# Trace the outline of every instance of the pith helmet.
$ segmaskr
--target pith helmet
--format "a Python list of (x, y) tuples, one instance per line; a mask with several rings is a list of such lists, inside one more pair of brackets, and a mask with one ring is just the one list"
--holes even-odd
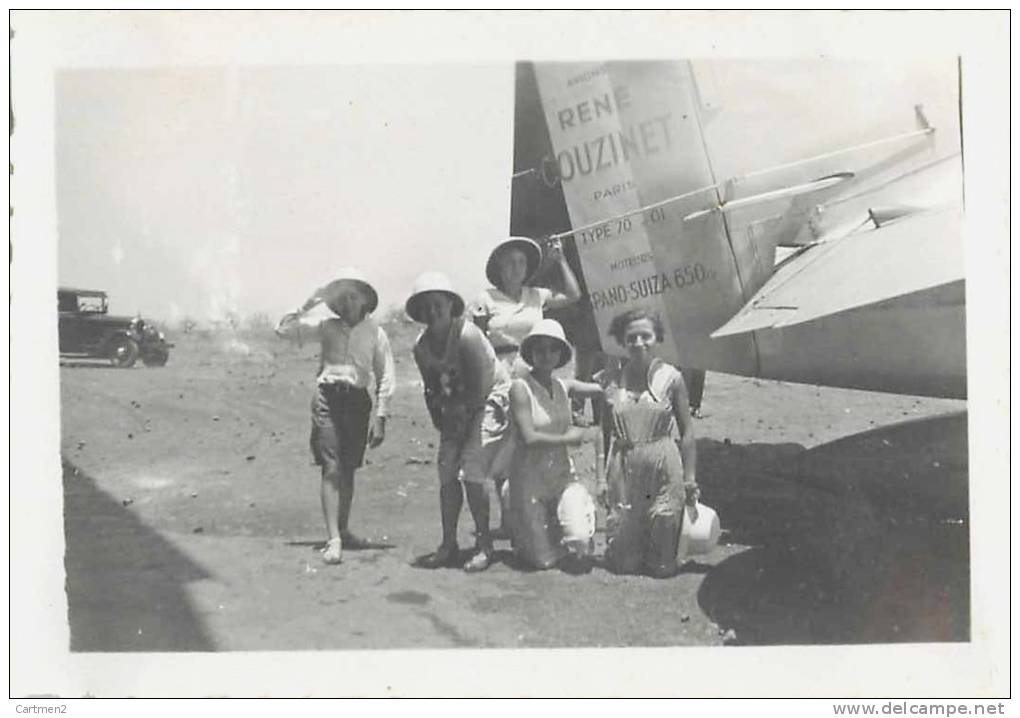
[(498, 287), (501, 280), (500, 276), (499, 259), (502, 252), (511, 248), (518, 249), (524, 253), (527, 263), (527, 278), (532, 276), (538, 267), (542, 256), (542, 250), (534, 240), (524, 237), (511, 237), (496, 245), (490, 253), (486, 266), (486, 276), (493, 287)]
[(336, 274), (336, 278), (329, 282), (320, 292), (323, 300), (327, 305), (333, 304), (339, 292), (345, 283), (354, 284), (366, 298), (366, 313), (372, 313), (378, 306), (378, 296), (374, 287), (370, 284), (361, 271), (353, 267), (342, 267)]
[(564, 542), (575, 542), (586, 544), (594, 536), (596, 525), (596, 514), (594, 502), (588, 490), (578, 481), (573, 481), (568, 484), (561, 494), (557, 507), (557, 517), (560, 523)]
[(406, 312), (415, 322), (426, 323), (421, 313), (420, 300), (422, 295), (431, 292), (440, 292), (449, 296), (453, 303), (451, 315), (455, 317), (461, 315), (464, 310), (464, 300), (453, 288), (449, 279), (443, 273), (430, 271), (422, 274), (416, 279), (412, 286), (412, 292), (405, 305)]
[(679, 541), (678, 555), (683, 559), (691, 556), (709, 553), (718, 543), (721, 531), (719, 517), (713, 509), (698, 502), (697, 504), (698, 520), (692, 523), (685, 511), (682, 522), (681, 535)]
[(555, 339), (560, 348), (561, 358), (556, 368), (566, 365), (572, 359), (572, 348), (566, 340), (564, 331), (559, 322), (553, 319), (542, 319), (535, 323), (527, 336), (522, 340), (520, 351), (521, 356), (527, 363), (532, 365), (531, 352), (536, 339), (540, 337), (546, 337)]

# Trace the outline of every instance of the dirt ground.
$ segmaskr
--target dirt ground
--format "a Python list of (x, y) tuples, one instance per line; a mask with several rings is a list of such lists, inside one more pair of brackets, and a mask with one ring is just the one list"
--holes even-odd
[[(440, 537), (434, 431), (428, 421), (409, 348), (416, 329), (399, 324), (389, 329), (396, 357), (399, 385), (385, 441), (359, 473), (351, 528), (378, 541), (381, 548), (346, 552), (342, 566), (323, 566), (316, 549), (324, 537), (318, 500), (318, 474), (307, 451), (308, 409), (317, 359), (314, 343), (298, 348), (270, 335), (177, 334), (168, 367), (119, 370), (97, 363), (63, 361), (61, 371), (67, 586), (72, 651), (207, 651), (390, 648), (815, 644), (969, 640), (966, 403), (804, 386), (709, 374), (704, 405), (706, 417), (696, 423), (703, 502), (718, 510), (724, 530), (721, 545), (670, 580), (616, 576), (597, 566), (586, 575), (524, 571), (513, 562), (508, 542), (497, 542), (499, 562), (483, 574), (416, 569), (414, 559), (434, 549)], [(590, 448), (575, 457), (585, 481), (593, 478)], [(472, 545), (470, 516), (464, 508), (460, 544)]]

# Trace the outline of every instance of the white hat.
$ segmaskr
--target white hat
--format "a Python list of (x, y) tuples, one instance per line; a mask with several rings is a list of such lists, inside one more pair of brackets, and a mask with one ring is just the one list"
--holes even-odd
[(595, 533), (595, 504), (588, 490), (579, 482), (573, 480), (563, 491), (557, 505), (557, 518), (561, 526), (563, 542), (582, 542), (587, 543)]
[(536, 339), (540, 337), (547, 337), (556, 340), (560, 346), (561, 358), (556, 368), (566, 365), (572, 359), (572, 348), (566, 340), (564, 331), (559, 322), (553, 319), (542, 319), (535, 323), (528, 334), (521, 343), (520, 352), (521, 358), (530, 365), (534, 365), (531, 358), (531, 349)]
[(679, 542), (678, 556), (682, 560), (693, 555), (707, 554), (717, 545), (721, 530), (720, 523), (717, 513), (711, 508), (698, 502), (696, 506), (698, 514), (698, 520), (692, 523), (685, 506), (683, 510), (684, 514)]
[(534, 274), (540, 264), (542, 253), (540, 246), (532, 239), (524, 237), (511, 237), (496, 245), (491, 251), (486, 264), (486, 276), (492, 285), (498, 287), (501, 282), (499, 260), (500, 253), (506, 249), (513, 248), (522, 251), (525, 255), (527, 263), (527, 278)]
[(464, 310), (464, 302), (462, 298), (453, 288), (449, 279), (443, 273), (430, 271), (422, 274), (416, 279), (412, 286), (412, 292), (405, 304), (405, 311), (415, 322), (426, 323), (421, 313), (420, 301), (421, 295), (431, 292), (440, 292), (449, 296), (453, 302), (451, 315), (455, 317), (461, 315)]
[(378, 296), (374, 287), (370, 284), (361, 271), (353, 267), (343, 267), (336, 273), (336, 277), (320, 290), (320, 296), (328, 306), (335, 302), (338, 294), (345, 283), (353, 284), (366, 296), (366, 313), (372, 313), (378, 306)]

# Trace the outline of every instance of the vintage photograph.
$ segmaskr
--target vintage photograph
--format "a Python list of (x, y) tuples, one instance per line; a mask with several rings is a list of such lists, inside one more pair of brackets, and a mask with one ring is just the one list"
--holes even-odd
[[(67, 648), (72, 658), (89, 654), (374, 651), (385, 649), (553, 649), (813, 647), (970, 643), (974, 639), (966, 297), (963, 64), (958, 52), (850, 56), (696, 55), (679, 48), (673, 56), (617, 54), (446, 61), (265, 61), (88, 63), (54, 67), (52, 101), (54, 306), (44, 311), (55, 330), (52, 363), (59, 403), (59, 485)], [(177, 42), (195, 15), (134, 13), (138, 41)], [(39, 17), (22, 29), (12, 20), (12, 49), (35, 38)], [(12, 92), (12, 140), (28, 121)]]

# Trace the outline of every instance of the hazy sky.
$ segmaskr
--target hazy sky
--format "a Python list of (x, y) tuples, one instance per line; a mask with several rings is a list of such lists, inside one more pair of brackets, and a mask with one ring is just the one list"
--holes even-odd
[(507, 232), (512, 154), (513, 64), (460, 64), (186, 68), (64, 71), (57, 78), (57, 192), (59, 248), (58, 273), (61, 284), (108, 289), (113, 312), (144, 312), (160, 318), (221, 316), (227, 310), (276, 314), (293, 307), (343, 265), (360, 265), (377, 286), (383, 307), (403, 303), (413, 278), (426, 268), (447, 271), (462, 291), (471, 296), (485, 285), (483, 265), (490, 247)]
[[(108, 289), (113, 312), (140, 312), (159, 318), (216, 318), (228, 311), (276, 315), (295, 306), (343, 265), (360, 265), (377, 286), (383, 308), (402, 304), (416, 274), (426, 269), (443, 269), (468, 298), (484, 286), (483, 264), (490, 247), (508, 232), (512, 163), (513, 64), (484, 63), (197, 67), (61, 71), (56, 82), (57, 147), (58, 273), (60, 284)], [(913, 105), (921, 101), (943, 140), (957, 144), (956, 67), (952, 57), (880, 63), (818, 60), (700, 61), (696, 64), (701, 90), (723, 110), (707, 127), (717, 170), (723, 177), (802, 158), (805, 151), (822, 152), (914, 129)]]

